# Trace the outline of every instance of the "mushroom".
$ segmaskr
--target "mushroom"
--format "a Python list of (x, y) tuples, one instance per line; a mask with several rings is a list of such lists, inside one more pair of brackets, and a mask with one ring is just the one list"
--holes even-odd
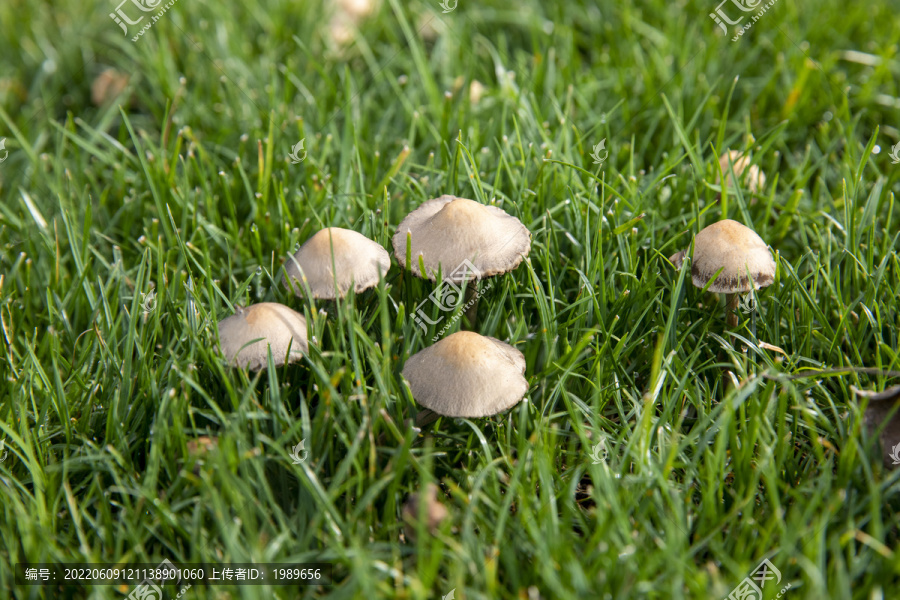
[[(447, 275), (449, 269), (455, 269), (466, 261), (472, 261), (478, 279), (508, 272), (517, 267), (530, 251), (531, 234), (520, 220), (496, 207), (449, 195), (445, 195), (425, 202), (406, 216), (399, 226), (392, 240), (395, 255), (402, 267), (407, 268), (406, 258), (407, 244), (409, 240), (412, 261), (409, 267), (416, 276), (436, 281), (439, 268)], [(418, 259), (421, 255), (427, 273), (421, 273)]]
[[(709, 285), (709, 291), (726, 294), (726, 319), (729, 327), (738, 326), (738, 318), (735, 312), (740, 294), (773, 284), (776, 267), (774, 260), (764, 241), (751, 229), (733, 220), (727, 219), (713, 224), (700, 231), (694, 238), (694, 253), (691, 265), (692, 281), (696, 287), (705, 288), (716, 273), (720, 273)], [(687, 251), (683, 250), (669, 257), (676, 268), (680, 268)]]
[(477, 80), (473, 80), (469, 86), (469, 98), (470, 102), (473, 106), (478, 104), (485, 93), (487, 89), (481, 82)]
[(363, 20), (372, 14), (376, 7), (374, 0), (339, 0), (335, 3), (336, 8), (329, 25), (329, 30), (333, 42), (338, 46), (343, 46), (353, 41), (357, 30)]
[(425, 487), (424, 491), (410, 494), (402, 509), (402, 517), (407, 526), (405, 528), (407, 537), (413, 538), (415, 533), (413, 526), (419, 522), (420, 508), (420, 496), (424, 500), (424, 504), (421, 508), (424, 512), (424, 518), (427, 531), (433, 535), (438, 529), (440, 525), (448, 516), (448, 510), (437, 498), (437, 486), (429, 482)]
[(506, 410), (520, 401), (528, 390), (528, 384), (523, 375), (526, 365), (524, 355), (512, 346), (494, 338), (467, 331), (458, 331), (408, 358), (402, 372), (403, 377), (407, 380), (414, 399), (431, 411), (448, 417), (481, 417), (490, 416)]
[(896, 407), (900, 399), (900, 385), (881, 392), (864, 391), (852, 388), (858, 396), (870, 399), (864, 413), (864, 424), (870, 435), (874, 435), (882, 426), (893, 411), (893, 415), (885, 425), (880, 435), (880, 440), (882, 447), (883, 464), (888, 467), (895, 467), (900, 464), (900, 408)]
[(300, 295), (303, 287), (301, 280), (307, 285), (313, 298), (335, 299), (335, 288), (339, 297), (344, 297), (352, 286), (356, 293), (375, 286), (383, 275), (390, 269), (390, 255), (381, 245), (354, 231), (333, 227), (321, 230), (308, 239), (285, 265), (284, 284), (289, 287), (288, 281), (293, 287), (295, 294)]
[[(747, 186), (751, 192), (756, 193), (765, 186), (766, 176), (757, 165), (750, 165), (750, 159), (739, 151), (729, 150), (720, 157), (719, 163), (722, 174), (726, 175), (726, 182), (724, 188), (734, 186), (734, 179), (731, 174), (733, 164), (734, 175), (740, 179), (744, 171), (748, 170)], [(718, 173), (716, 183), (720, 183)]]
[[(403, 268), (409, 268), (416, 276), (436, 281), (439, 270), (452, 281), (462, 281), (458, 276), (471, 274), (472, 279), (480, 279), (509, 272), (516, 268), (530, 251), (531, 234), (520, 220), (496, 207), (449, 195), (425, 201), (403, 219), (392, 239), (394, 254)], [(466, 317), (470, 324), (474, 323), (477, 310), (477, 298), (470, 287), (467, 291), (467, 303), (471, 305)], [(407, 266), (407, 250), (409, 246), (411, 262)], [(420, 260), (424, 265), (425, 273), (421, 271)]]
[(244, 308), (237, 306), (237, 313), (220, 321), (218, 327), (221, 349), (227, 359), (232, 365), (259, 371), (267, 366), (268, 347), (271, 347), (274, 364), (278, 366), (285, 364), (289, 347), (291, 352), (287, 362), (293, 362), (300, 359), (303, 354), (308, 352), (306, 320), (304, 316), (281, 304), (275, 303), (259, 303)]

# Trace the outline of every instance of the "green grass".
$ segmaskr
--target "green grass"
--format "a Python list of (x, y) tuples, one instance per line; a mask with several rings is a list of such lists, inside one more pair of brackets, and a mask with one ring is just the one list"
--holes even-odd
[[(315, 1), (250, 3), (180, 0), (134, 44), (108, 16), (116, 2), (13, 2), (0, 4), (0, 131), (10, 155), (0, 166), (0, 432), (9, 456), (0, 465), (0, 596), (123, 598), (116, 588), (14, 587), (15, 562), (334, 562), (335, 586), (315, 588), (191, 587), (185, 598), (440, 598), (455, 588), (455, 598), (723, 598), (766, 557), (782, 572), (787, 598), (892, 598), (900, 579), (900, 474), (883, 468), (849, 386), (880, 390), (898, 380), (863, 374), (816, 376), (819, 369), (848, 366), (900, 371), (900, 208), (894, 206), (900, 173), (887, 154), (900, 139), (900, 20), (895, 2), (778, 2), (736, 43), (708, 18), (717, 1), (614, 3), (463, 0), (447, 15), (433, 2), (385, 0), (343, 50), (329, 41), (327, 6)], [(477, 331), (517, 346), (527, 357), (528, 398), (505, 415), (475, 420), (442, 419), (418, 433), (404, 422), (420, 411), (399, 374), (407, 357), (432, 343), (408, 315), (434, 288), (394, 266), (381, 287), (335, 304), (293, 298), (278, 282), (285, 256), (324, 225), (352, 228), (388, 247), (396, 225), (419, 202), (446, 193), (493, 203), (525, 222), (534, 240), (527, 262), (496, 281), (480, 301)], [(778, 279), (759, 294), (759, 313), (727, 332), (721, 302), (695, 287), (666, 260), (704, 226), (728, 216), (751, 226), (777, 251)], [(242, 304), (277, 300), (305, 313), (316, 342), (302, 363), (254, 374), (228, 368), (215, 353), (216, 323)], [(405, 536), (400, 513), (407, 495), (437, 482), (450, 517), (435, 535)], [(748, 150), (769, 179), (761, 195), (734, 188), (719, 201), (718, 159), (726, 148)], [(131, 75), (125, 97), (104, 107), (91, 103), (91, 82), (107, 66)], [(202, 435), (217, 436), (219, 445), (195, 470), (187, 444)], [(483, 82), (486, 95), (475, 105), (456, 79)], [(304, 438), (308, 462), (294, 466), (287, 454)], [(296, 166), (285, 157), (301, 138), (309, 156)], [(589, 152), (604, 138), (610, 156), (595, 166)], [(606, 439), (607, 462), (593, 465), (591, 447)], [(431, 18), (441, 35), (424, 41), (419, 30)], [(726, 388), (723, 364), (741, 384)]]

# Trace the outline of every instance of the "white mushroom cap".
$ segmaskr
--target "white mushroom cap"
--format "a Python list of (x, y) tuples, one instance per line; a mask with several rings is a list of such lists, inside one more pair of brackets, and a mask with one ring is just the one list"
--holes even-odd
[[(766, 176), (757, 165), (750, 165), (750, 158), (735, 150), (730, 150), (722, 155), (719, 160), (720, 167), (722, 174), (726, 176), (726, 182), (725, 187), (733, 187), (734, 183), (729, 162), (733, 164), (734, 174), (740, 179), (744, 171), (749, 167), (747, 179), (747, 185), (750, 191), (756, 193), (764, 187), (766, 182)], [(721, 182), (717, 173), (717, 183)]]
[(283, 282), (287, 286), (289, 277), (296, 294), (301, 295), (304, 289), (301, 279), (305, 279), (314, 298), (335, 299), (335, 283), (341, 298), (345, 295), (352, 285), (357, 293), (376, 285), (381, 277), (390, 270), (390, 255), (381, 245), (355, 231), (332, 227), (321, 230), (308, 239), (294, 255), (286, 261)]
[[(395, 255), (402, 267), (406, 268), (407, 233), (411, 235), (411, 270), (417, 276), (435, 281), (440, 267), (445, 277), (469, 260), (475, 268), (474, 278), (487, 277), (512, 271), (530, 252), (531, 234), (520, 220), (496, 207), (448, 195), (442, 196), (425, 202), (406, 216), (399, 226), (392, 240)], [(420, 273), (419, 258), (421, 254), (427, 274)]]
[(247, 368), (256, 371), (263, 369), (267, 366), (267, 350), (270, 345), (275, 366), (283, 365), (290, 346), (290, 363), (298, 360), (308, 349), (306, 320), (304, 316), (279, 303), (259, 303), (243, 308), (238, 307), (236, 314), (226, 318), (218, 323), (219, 336), (222, 352), (232, 365)]
[[(774, 280), (776, 266), (773, 258), (764, 241), (751, 229), (733, 220), (727, 219), (713, 224), (700, 231), (694, 238), (694, 253), (691, 267), (693, 284), (702, 289), (719, 270), (723, 269), (721, 273), (709, 287), (709, 291), (719, 293), (743, 293), (770, 285)], [(669, 258), (679, 269), (686, 251), (682, 251)]]
[(523, 354), (512, 346), (494, 338), (467, 331), (459, 331), (409, 357), (401, 373), (408, 381), (413, 396), (421, 405), (441, 415), (452, 417), (481, 417), (493, 415), (508, 409), (520, 401), (528, 390), (528, 384), (523, 375), (526, 366)]

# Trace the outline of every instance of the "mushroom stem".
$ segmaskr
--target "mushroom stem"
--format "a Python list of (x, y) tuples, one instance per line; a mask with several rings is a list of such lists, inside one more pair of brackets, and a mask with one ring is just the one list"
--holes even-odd
[(475, 330), (477, 325), (477, 315), (478, 301), (479, 297), (477, 291), (475, 281), (470, 281), (466, 288), (465, 295), (465, 306), (467, 306), (464, 314), (465, 316), (465, 321), (469, 330)]
[[(736, 311), (738, 307), (739, 294), (735, 293), (726, 293), (726, 324), (729, 329), (736, 329), (739, 324), (739, 319)], [(734, 384), (729, 367), (723, 367), (723, 389), (726, 394)]]
[(441, 415), (431, 410), (426, 408), (418, 412), (415, 418), (415, 426), (419, 428), (424, 427), (437, 420)]
[(726, 322), (728, 327), (734, 329), (739, 325), (739, 318), (736, 312), (739, 304), (739, 294), (735, 293), (728, 293), (726, 296)]

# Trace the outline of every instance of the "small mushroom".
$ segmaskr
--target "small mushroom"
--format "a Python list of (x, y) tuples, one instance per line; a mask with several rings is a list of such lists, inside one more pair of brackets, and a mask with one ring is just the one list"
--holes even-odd
[(523, 354), (512, 346), (494, 338), (467, 331), (458, 331), (408, 358), (402, 372), (403, 377), (407, 380), (414, 399), (426, 408), (444, 416), (473, 418), (489, 416), (505, 411), (520, 401), (528, 390), (528, 383), (523, 376), (526, 364)]
[(487, 89), (481, 82), (477, 80), (473, 80), (469, 86), (469, 98), (470, 102), (473, 106), (478, 104), (485, 93)]
[(335, 288), (340, 298), (344, 296), (352, 286), (357, 293), (375, 286), (383, 275), (390, 269), (390, 255), (381, 245), (355, 231), (334, 227), (321, 230), (308, 239), (286, 263), (283, 281), (287, 287), (289, 281), (298, 297), (303, 291), (302, 279), (308, 286), (313, 298), (335, 299)]
[[(887, 467), (895, 467), (900, 464), (900, 410), (897, 406), (900, 401), (900, 385), (881, 392), (865, 391), (852, 388), (859, 397), (868, 397), (869, 401), (864, 413), (864, 424), (869, 434), (873, 435), (885, 424), (880, 436), (882, 450), (883, 464)], [(894, 413), (888, 422), (884, 424), (892, 412)]]
[(304, 316), (279, 303), (258, 303), (245, 308), (237, 307), (237, 313), (218, 322), (218, 327), (221, 349), (227, 360), (233, 365), (256, 371), (266, 368), (268, 350), (270, 346), (275, 367), (285, 364), (289, 347), (290, 355), (288, 362), (299, 360), (308, 349), (306, 320)]
[[(750, 159), (739, 151), (731, 150), (722, 155), (719, 160), (719, 163), (722, 174), (726, 176), (726, 182), (723, 188), (734, 187), (734, 179), (731, 174), (731, 165), (733, 165), (734, 174), (739, 180), (746, 169), (748, 171), (747, 182), (748, 189), (755, 194), (765, 186), (766, 176), (757, 165), (750, 165)], [(717, 174), (717, 183), (721, 183)]]
[[(411, 263), (409, 267), (416, 276), (436, 281), (439, 268), (445, 276), (469, 260), (474, 265), (476, 278), (483, 278), (508, 272), (516, 268), (530, 251), (531, 234), (520, 220), (496, 207), (449, 195), (444, 195), (425, 202), (406, 216), (399, 226), (392, 240), (394, 253), (402, 267), (406, 268), (407, 240), (411, 247)], [(426, 273), (421, 273), (419, 263), (420, 255), (425, 266)]]
[(418, 16), (416, 24), (415, 30), (424, 42), (433, 42), (441, 36), (445, 34), (447, 30), (447, 26), (442, 19), (438, 18), (436, 14), (432, 11), (424, 11)]
[(358, 28), (364, 19), (370, 16), (376, 9), (376, 2), (372, 0), (339, 0), (334, 3), (335, 9), (329, 25), (329, 32), (334, 43), (338, 46), (342, 46), (348, 44), (354, 40)]
[[(722, 271), (709, 286), (709, 291), (726, 294), (726, 317), (729, 327), (738, 326), (738, 318), (735, 312), (740, 294), (773, 284), (776, 267), (774, 260), (765, 242), (751, 229), (733, 220), (727, 219), (713, 224), (700, 231), (694, 238), (694, 253), (691, 265), (692, 281), (696, 287), (704, 288), (718, 271)], [(676, 268), (680, 268), (687, 251), (682, 250), (669, 258)]]
[(406, 525), (406, 536), (413, 539), (415, 531), (412, 527), (419, 521), (420, 497), (424, 500), (424, 515), (427, 531), (432, 534), (436, 533), (441, 524), (448, 517), (448, 510), (437, 498), (437, 486), (430, 483), (425, 486), (425, 491), (410, 494), (402, 509), (402, 517)]

